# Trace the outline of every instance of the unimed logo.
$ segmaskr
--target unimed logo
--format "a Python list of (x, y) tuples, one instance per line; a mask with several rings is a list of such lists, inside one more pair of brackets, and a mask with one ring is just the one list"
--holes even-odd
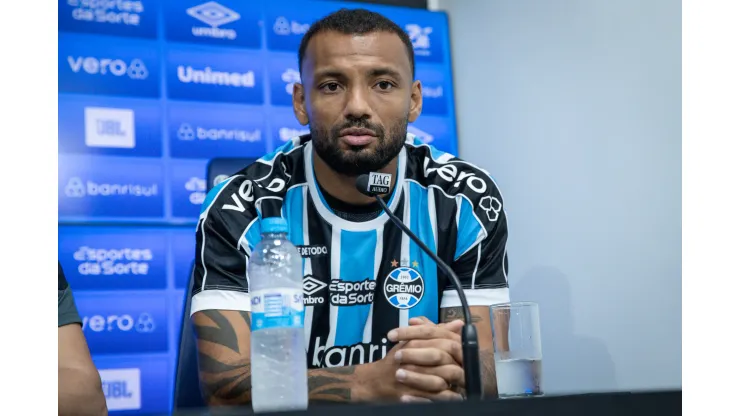
[(145, 185), (138, 184), (104, 183), (100, 183), (89, 180), (84, 180), (79, 177), (71, 177), (64, 190), (66, 196), (70, 198), (98, 197), (119, 196), (148, 197), (153, 197), (158, 195), (158, 188), (157, 184)]
[(249, 71), (244, 73), (219, 71), (213, 70), (210, 66), (203, 69), (196, 69), (189, 65), (179, 65), (177, 68), (177, 76), (179, 81), (186, 84), (199, 84), (235, 87), (251, 88), (255, 87), (255, 75), (253, 71)]
[(91, 75), (110, 76), (120, 77), (127, 76), (135, 80), (145, 80), (148, 76), (148, 71), (142, 60), (138, 59), (132, 59), (129, 63), (121, 59), (105, 57), (101, 58), (95, 57), (73, 56), (68, 56), (67, 61), (71, 69), (75, 73), (83, 72)]
[(107, 369), (99, 370), (102, 383), (102, 387), (106, 400), (108, 411), (135, 410), (141, 409), (141, 378), (140, 369), (136, 368), (129, 368), (125, 369)]

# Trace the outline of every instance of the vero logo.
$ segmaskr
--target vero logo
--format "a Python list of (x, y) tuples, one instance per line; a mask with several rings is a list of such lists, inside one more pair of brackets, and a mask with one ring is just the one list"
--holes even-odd
[(84, 111), (85, 127), (85, 143), (88, 147), (111, 148), (134, 148), (136, 143), (135, 134), (134, 115), (134, 111), (129, 109), (94, 107), (86, 107)]

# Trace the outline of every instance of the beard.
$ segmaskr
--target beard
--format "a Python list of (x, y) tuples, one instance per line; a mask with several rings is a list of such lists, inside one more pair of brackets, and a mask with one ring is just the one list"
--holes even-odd
[[(350, 121), (341, 125), (334, 127), (330, 130), (317, 126), (313, 123), (308, 123), (314, 148), (318, 155), (331, 169), (340, 174), (347, 176), (354, 177), (374, 171), (379, 171), (386, 166), (399, 154), (405, 143), (407, 131), (407, 117), (406, 117), (393, 124), (387, 132), (380, 127), (363, 120)], [(372, 130), (376, 136), (375, 147), (371, 148), (364, 146), (352, 147), (348, 150), (343, 150), (339, 143), (340, 131), (348, 128), (364, 128)]]

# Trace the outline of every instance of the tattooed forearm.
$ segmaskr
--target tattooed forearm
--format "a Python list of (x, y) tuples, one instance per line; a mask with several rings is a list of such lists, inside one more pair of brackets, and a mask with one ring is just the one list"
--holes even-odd
[(251, 370), (249, 342), (250, 318), (248, 312), (208, 310), (196, 313), (194, 317), (194, 327), (199, 355), (199, 366), (202, 391), (209, 404), (213, 405), (230, 404), (245, 404), (251, 402)]
[[(464, 320), (464, 316), (462, 307), (451, 307), (449, 308), (442, 308), (443, 315), (442, 318), (442, 322), (446, 323), (451, 322), (455, 320)], [(482, 317), (476, 314), (471, 312), (471, 318), (473, 325), (481, 321)]]
[[(490, 397), (497, 397), (497, 388), (495, 372), (493, 348), (493, 335), (491, 327), (490, 318), (487, 314), (489, 308), (485, 307), (475, 306), (471, 308), (471, 318), (472, 322), (476, 327), (480, 349), (479, 352), (481, 371), (481, 378), (485, 396)], [(442, 322), (450, 322), (456, 320), (464, 320), (463, 309), (460, 307), (442, 308), (440, 312)]]
[(310, 370), (308, 376), (309, 397), (311, 400), (348, 402), (352, 400), (352, 387), (354, 380), (356, 366), (350, 366), (348, 367), (338, 367), (323, 369)]
[(481, 378), (483, 386), (484, 394), (487, 397), (498, 397), (494, 358), (494, 354), (492, 350), (483, 350), (479, 352), (481, 368)]

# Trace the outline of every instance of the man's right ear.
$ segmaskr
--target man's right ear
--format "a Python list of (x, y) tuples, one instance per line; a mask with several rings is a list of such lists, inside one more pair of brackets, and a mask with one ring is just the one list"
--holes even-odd
[(306, 103), (305, 91), (303, 85), (299, 83), (294, 83), (293, 88), (292, 101), (294, 113), (297, 119), (302, 126), (308, 125), (308, 119), (305, 102)]

